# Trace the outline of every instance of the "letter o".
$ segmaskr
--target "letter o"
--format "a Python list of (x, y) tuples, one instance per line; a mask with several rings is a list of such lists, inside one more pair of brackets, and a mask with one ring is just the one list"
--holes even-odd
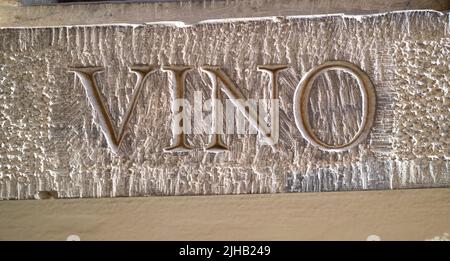
[[(293, 100), (295, 122), (303, 137), (314, 146), (325, 151), (338, 152), (348, 150), (356, 146), (365, 139), (370, 131), (374, 121), (376, 106), (376, 96), (374, 87), (368, 75), (354, 64), (344, 61), (328, 61), (313, 68), (304, 75), (296, 88)], [(310, 124), (307, 110), (310, 93), (313, 84), (315, 80), (320, 74), (332, 70), (341, 70), (352, 75), (357, 80), (362, 99), (362, 125), (358, 131), (348, 143), (335, 146), (326, 144), (317, 138), (317, 137), (313, 132)]]

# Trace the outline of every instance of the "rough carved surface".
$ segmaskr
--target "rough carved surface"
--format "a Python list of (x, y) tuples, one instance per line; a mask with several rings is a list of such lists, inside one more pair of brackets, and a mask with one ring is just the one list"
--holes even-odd
[[(335, 16), (274, 18), (239, 21), (208, 22), (187, 26), (171, 24), (85, 26), (42, 28), (0, 28), (0, 157), (0, 199), (33, 198), (41, 191), (57, 191), (59, 197), (89, 197), (261, 193), (441, 187), (450, 186), (449, 105), (450, 36), (449, 13), (422, 12), (401, 12), (369, 16)], [(129, 125), (130, 135), (126, 136), (119, 155), (112, 154), (105, 141), (81, 83), (67, 68), (85, 66), (103, 66), (106, 70), (98, 76), (99, 87), (115, 126), (119, 126), (131, 98), (136, 77), (129, 73), (129, 67), (140, 64), (159, 65), (176, 64), (193, 65), (196, 69), (187, 75), (186, 97), (192, 101), (194, 91), (202, 90), (204, 100), (211, 96), (211, 81), (197, 68), (203, 65), (218, 65), (226, 72), (247, 98), (269, 98), (269, 77), (255, 69), (258, 64), (288, 64), (290, 69), (280, 73), (280, 142), (273, 148), (259, 145), (256, 135), (223, 135), (224, 141), (231, 147), (229, 152), (214, 154), (202, 150), (209, 143), (208, 135), (188, 135), (188, 140), (196, 149), (188, 153), (175, 154), (162, 152), (170, 143), (170, 94), (171, 86), (166, 73), (160, 70), (146, 80)], [(293, 119), (292, 97), (300, 78), (311, 68), (329, 60), (342, 60), (354, 63), (367, 73), (375, 86), (377, 101), (375, 121), (368, 138), (356, 148), (343, 152), (324, 152), (310, 145), (300, 134)], [(361, 98), (355, 78), (343, 72), (326, 72), (315, 81), (310, 101), (309, 113), (312, 127), (319, 138), (331, 144), (342, 144), (352, 138), (361, 123)]]

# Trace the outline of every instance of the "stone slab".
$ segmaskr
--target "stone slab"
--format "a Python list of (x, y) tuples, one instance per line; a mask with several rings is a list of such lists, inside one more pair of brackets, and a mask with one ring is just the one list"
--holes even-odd
[[(59, 197), (96, 197), (304, 192), (443, 187), (450, 186), (449, 157), (449, 66), (450, 40), (449, 12), (406, 11), (375, 15), (355, 16), (342, 15), (279, 17), (207, 21), (189, 25), (181, 23), (166, 23), (8, 28), (0, 28), (0, 127), (0, 197), (4, 199), (31, 199), (43, 191), (56, 191)], [(201, 67), (218, 66), (247, 98), (260, 99), (270, 97), (271, 77), (256, 69), (260, 65), (287, 65), (276, 79), (279, 86), (280, 132), (278, 143), (273, 146), (262, 146), (254, 134), (230, 134), (221, 136), (230, 149), (226, 152), (212, 153), (204, 150), (210, 140), (210, 134), (189, 134), (186, 139), (195, 149), (180, 153), (164, 152), (173, 139), (171, 128), (171, 103), (174, 82), (161, 67), (171, 65), (193, 66), (186, 78), (185, 97), (193, 102), (195, 91), (200, 91), (204, 100), (211, 95), (212, 80)], [(346, 61), (360, 68), (369, 78), (375, 89), (375, 111), (373, 123), (367, 137), (351, 149), (338, 152), (324, 151), (305, 139), (295, 121), (294, 97), (300, 81), (309, 72), (326, 61)], [(345, 72), (329, 71), (321, 74), (314, 82), (307, 104), (310, 128), (319, 139), (335, 145), (349, 142), (362, 127), (364, 103), (357, 79)], [(124, 119), (130, 104), (135, 104), (127, 125), (128, 135), (124, 136), (119, 153), (114, 153), (106, 139), (101, 118), (88, 97), (86, 85), (70, 70), (96, 66), (105, 70), (95, 77), (100, 98), (116, 132)], [(136, 78), (129, 71), (134, 66), (150, 66), (156, 71), (145, 79), (138, 99), (134, 100)]]

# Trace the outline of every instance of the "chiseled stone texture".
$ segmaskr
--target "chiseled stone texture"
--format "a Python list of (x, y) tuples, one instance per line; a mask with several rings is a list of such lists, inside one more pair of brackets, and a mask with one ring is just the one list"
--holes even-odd
[[(20, 199), (35, 198), (39, 191), (58, 191), (58, 197), (95, 197), (173, 195), (339, 191), (381, 189), (446, 187), (450, 185), (450, 144), (449, 131), (450, 109), (450, 35), (449, 13), (419, 11), (363, 16), (293, 17), (207, 22), (192, 25), (168, 24), (86, 26), (40, 28), (0, 28), (0, 199)], [(160, 70), (147, 79), (129, 125), (130, 134), (124, 140), (119, 155), (111, 154), (81, 83), (67, 68), (85, 66), (104, 66), (106, 71), (98, 76), (99, 88), (116, 127), (120, 124), (132, 94), (136, 78), (129, 73), (129, 67), (138, 64), (160, 65), (174, 64), (193, 65), (196, 69), (187, 75), (186, 96), (192, 102), (194, 90), (202, 91), (204, 100), (211, 96), (211, 83), (206, 74), (198, 69), (201, 65), (216, 65), (221, 67), (248, 98), (267, 98), (269, 94), (269, 77), (255, 69), (258, 64), (288, 64), (290, 69), (280, 73), (280, 142), (273, 148), (259, 145), (256, 135), (223, 135), (230, 148), (229, 152), (214, 154), (202, 150), (208, 143), (208, 135), (188, 135), (189, 143), (197, 148), (191, 152), (178, 154), (164, 153), (163, 148), (169, 146), (171, 138), (170, 119), (171, 84), (166, 73)], [(294, 122), (292, 97), (299, 80), (311, 68), (329, 60), (342, 60), (354, 63), (367, 73), (375, 86), (377, 101), (375, 122), (367, 139), (357, 147), (345, 152), (324, 152), (310, 145), (301, 135)], [(349, 141), (361, 124), (361, 97), (356, 80), (346, 73), (334, 71), (322, 74), (315, 82), (309, 103), (310, 123), (318, 137), (329, 144), (341, 144)]]

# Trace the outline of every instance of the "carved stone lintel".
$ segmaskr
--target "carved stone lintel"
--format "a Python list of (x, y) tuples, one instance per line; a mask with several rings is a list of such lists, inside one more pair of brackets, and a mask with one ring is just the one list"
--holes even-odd
[(59, 198), (90, 197), (307, 192), (441, 187), (450, 187), (449, 121), (449, 14), (430, 11), (413, 11), (361, 16), (328, 15), (209, 21), (190, 25), (180, 23), (26, 28), (0, 28), (0, 188), (0, 199), (33, 199), (41, 191), (55, 191)]

